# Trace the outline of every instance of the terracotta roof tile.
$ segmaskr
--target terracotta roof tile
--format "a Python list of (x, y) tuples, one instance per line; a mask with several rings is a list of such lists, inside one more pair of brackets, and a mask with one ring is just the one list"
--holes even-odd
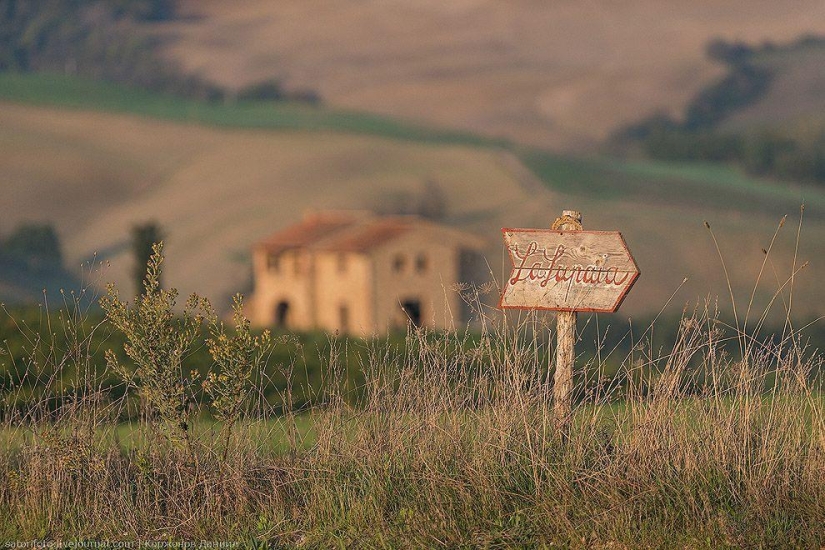
[[(289, 226), (261, 241), (256, 245), (272, 253), (278, 253), (285, 250), (297, 248), (307, 248), (319, 250), (365, 253), (392, 240), (414, 228), (433, 226), (433, 224), (414, 216), (369, 217), (325, 212), (308, 216), (300, 222)], [(445, 227), (448, 234), (458, 235), (461, 233)], [(474, 239), (470, 236), (462, 235), (462, 240), (470, 242)]]
[(395, 217), (393, 218), (377, 218), (351, 228), (336, 236), (319, 243), (319, 247), (325, 250), (355, 252), (366, 252), (385, 243), (410, 230), (414, 224), (414, 219)]
[(292, 248), (302, 248), (312, 246), (323, 239), (356, 223), (355, 218), (344, 216), (312, 215), (297, 223), (289, 226), (279, 231), (257, 244), (271, 253), (275, 253)]

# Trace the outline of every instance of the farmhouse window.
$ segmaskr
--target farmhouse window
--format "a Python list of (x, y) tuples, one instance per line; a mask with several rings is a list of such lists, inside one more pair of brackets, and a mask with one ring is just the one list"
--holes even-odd
[(406, 263), (406, 257), (402, 254), (398, 254), (394, 257), (393, 264), (393, 272), (400, 273), (404, 271)]
[(426, 272), (428, 266), (428, 262), (427, 257), (424, 253), (419, 253), (416, 259), (416, 273), (422, 274)]
[(267, 255), (267, 270), (274, 272), (280, 272), (280, 255), (272, 253)]

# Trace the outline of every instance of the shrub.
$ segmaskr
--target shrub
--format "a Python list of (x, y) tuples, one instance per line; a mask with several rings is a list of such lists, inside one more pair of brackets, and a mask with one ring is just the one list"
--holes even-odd
[(192, 379), (183, 372), (182, 363), (198, 337), (203, 320), (214, 318), (214, 313), (208, 301), (193, 294), (187, 301), (181, 317), (174, 312), (178, 293), (175, 289), (165, 290), (160, 287), (161, 265), (163, 261), (162, 242), (153, 245), (153, 253), (148, 263), (143, 293), (131, 304), (121, 301), (117, 291), (111, 284), (106, 295), (100, 301), (110, 323), (125, 336), (124, 350), (134, 366), (121, 365), (115, 353), (110, 351), (106, 356), (110, 368), (119, 374), (127, 385), (135, 388), (140, 396), (144, 419), (150, 427), (174, 440), (190, 441), (188, 430), (193, 412), (189, 405), (192, 400)]
[(203, 388), (211, 400), (211, 408), (216, 419), (222, 422), (225, 438), (224, 461), (228, 455), (232, 429), (241, 418), (248, 399), (255, 388), (255, 382), (260, 380), (260, 374), (274, 346), (270, 332), (266, 330), (259, 336), (254, 336), (251, 331), (250, 322), (243, 314), (243, 298), (237, 294), (234, 298), (233, 309), (234, 332), (229, 334), (222, 323), (218, 323), (215, 317), (211, 318), (209, 330), (211, 336), (206, 343), (214, 363), (214, 369), (209, 372), (203, 383)]

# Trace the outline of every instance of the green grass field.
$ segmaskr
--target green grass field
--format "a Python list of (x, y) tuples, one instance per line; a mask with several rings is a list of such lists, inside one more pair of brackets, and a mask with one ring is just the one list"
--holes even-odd
[[(642, 394), (631, 388), (624, 400), (613, 403), (587, 402), (577, 407), (566, 431), (555, 426), (549, 392), (529, 348), (513, 348), (491, 335), (465, 354), (443, 355), (443, 342), (433, 341), (396, 363), (375, 362), (363, 367), (371, 383), (366, 394), (352, 406), (337, 400), (335, 385), (311, 414), (237, 423), (228, 447), (219, 422), (192, 421), (185, 440), (173, 424), (112, 424), (96, 421), (95, 405), (25, 427), (6, 420), (0, 434), (0, 537), (11, 540), (44, 539), (145, 540), (145, 532), (165, 541), (230, 539), (259, 547), (313, 548), (318, 547), (624, 547), (711, 549), (721, 547), (818, 547), (825, 539), (825, 497), (821, 484), (825, 460), (820, 445), (823, 429), (825, 398), (801, 376), (807, 365), (755, 358), (744, 380), (736, 378), (742, 367), (716, 356), (719, 384), (698, 396), (687, 394), (679, 381), (692, 376), (683, 361), (706, 346), (704, 329), (662, 354), (660, 378)], [(758, 391), (764, 375), (781, 370), (782, 382), (775, 394)], [(481, 353), (498, 359), (482, 377), (467, 376)]]
[[(315, 422), (311, 413), (301, 413), (293, 417), (275, 416), (254, 421), (246, 420), (236, 428), (252, 444), (256, 445), (261, 453), (278, 457), (294, 450), (307, 451), (316, 444)], [(78, 425), (53, 425), (43, 424), (11, 425), (0, 426), (0, 446), (8, 452), (17, 453), (50, 436), (49, 431), (56, 431), (60, 439), (70, 439), (73, 431), (78, 430)], [(147, 435), (144, 427), (137, 420), (94, 426), (95, 434), (94, 439), (103, 448), (119, 449), (119, 452), (128, 453), (147, 445)], [(191, 431), (194, 440), (204, 445), (212, 446), (221, 441), (223, 424), (205, 416), (192, 422)]]
[(183, 99), (108, 83), (61, 75), (37, 73), (33, 74), (0, 73), (0, 100), (47, 105), (56, 107), (131, 114), (178, 122), (237, 128), (280, 130), (326, 131), (377, 136), (386, 138), (429, 143), (471, 145), (492, 145), (503, 143), (466, 133), (435, 129), (362, 112), (333, 110), (292, 102), (257, 102), (251, 101), (215, 103)]
[(589, 197), (597, 196), (606, 201), (635, 200), (644, 203), (677, 203), (710, 211), (722, 204), (735, 204), (738, 209), (760, 212), (775, 211), (779, 207), (792, 211), (804, 203), (812, 216), (819, 218), (825, 215), (825, 190), (816, 186), (802, 186), (750, 176), (734, 165), (666, 162), (651, 160), (622, 160), (606, 157), (571, 158), (540, 151), (529, 151), (521, 154), (522, 161), (550, 187), (575, 195)]

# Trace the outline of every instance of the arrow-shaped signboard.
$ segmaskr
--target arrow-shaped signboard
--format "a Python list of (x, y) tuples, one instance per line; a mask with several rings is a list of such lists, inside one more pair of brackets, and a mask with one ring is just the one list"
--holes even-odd
[(513, 267), (504, 287), (499, 306), (503, 308), (538, 309), (562, 311), (611, 312), (616, 311), (640, 273), (620, 233), (616, 231), (567, 231), (544, 229), (502, 229), (504, 239)]

